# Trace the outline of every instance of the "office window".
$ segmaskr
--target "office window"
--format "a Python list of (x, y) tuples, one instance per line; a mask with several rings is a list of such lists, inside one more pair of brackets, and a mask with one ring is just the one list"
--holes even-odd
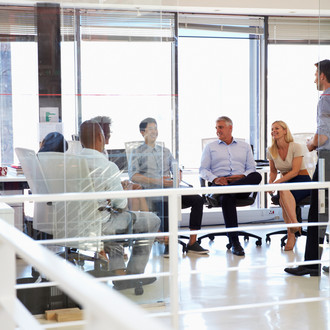
[(99, 42), (83, 42), (81, 47), (82, 61), (82, 74), (81, 78), (82, 88), (82, 121), (100, 115), (106, 115), (111, 117), (113, 121), (112, 128), (112, 134), (108, 148), (124, 148), (124, 141), (133, 141), (142, 139), (139, 129), (139, 122), (147, 117), (153, 117), (157, 120), (159, 129), (159, 140), (164, 142), (167, 147), (171, 148), (171, 44), (167, 42)]
[(77, 110), (82, 121), (101, 114), (112, 118), (112, 134), (108, 148), (113, 149), (124, 148), (124, 142), (129, 141), (141, 140), (142, 138), (138, 128), (140, 121), (147, 117), (153, 117), (158, 121), (159, 131), (159, 140), (165, 143), (166, 147), (171, 148), (172, 96), (171, 90), (172, 86), (171, 73), (173, 63), (172, 52), (174, 24), (174, 15), (148, 12), (85, 11), (80, 14), (80, 34), (81, 44), (78, 50), (80, 58), (80, 69), (81, 108)]
[(314, 81), (316, 68), (314, 64), (323, 59), (329, 58), (330, 46), (330, 34), (329, 32), (330, 20), (325, 18), (304, 18), (281, 17), (277, 18), (270, 18), (269, 23), (268, 74), (268, 119), (267, 128), (269, 145), (270, 141), (270, 127), (272, 122), (276, 120), (281, 120), (286, 121), (293, 133), (314, 133), (316, 128), (316, 108), (320, 93), (318, 92)]
[(301, 45), (297, 44), (287, 45), (283, 44), (281, 45), (269, 45), (269, 51), (268, 74), (268, 123), (267, 128), (270, 135), (270, 124), (276, 120), (284, 120), (288, 125), (293, 133), (315, 132), (316, 126), (316, 108), (319, 96), (319, 93), (314, 82), (316, 68), (314, 64), (322, 59), (329, 58), (330, 45)]
[(244, 139), (250, 144), (251, 131), (257, 131), (258, 127), (251, 118), (256, 117), (259, 112), (259, 104), (253, 104), (252, 100), (260, 98), (257, 93), (258, 89), (252, 82), (252, 76), (259, 76), (259, 53), (251, 56), (251, 49), (255, 43), (259, 45), (259, 41), (263, 31), (263, 20), (256, 18), (250, 20), (246, 18), (224, 18), (220, 16), (210, 16), (206, 18), (202, 16), (192, 17), (186, 16), (180, 17), (178, 70), (179, 82), (179, 134), (180, 164), (187, 168), (199, 168), (202, 149), (202, 139), (216, 137), (215, 128), (215, 119), (223, 115), (230, 117), (233, 121), (233, 136)]
[(12, 82), (12, 102), (13, 124), (13, 147), (22, 147), (36, 150), (38, 149), (39, 133), (39, 114), (38, 91), (38, 75), (37, 52), (37, 46), (36, 42), (11, 42), (11, 60)]

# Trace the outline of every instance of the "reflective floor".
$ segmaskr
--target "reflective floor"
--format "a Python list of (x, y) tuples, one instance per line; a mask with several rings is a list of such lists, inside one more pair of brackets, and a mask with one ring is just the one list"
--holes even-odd
[[(181, 311), (179, 318), (179, 329), (229, 329), (233, 330), (258, 329), (312, 329), (325, 330), (330, 329), (330, 295), (329, 274), (322, 272), (321, 277), (311, 277), (307, 276), (299, 277), (290, 276), (283, 271), (286, 263), (303, 260), (305, 237), (298, 238), (294, 251), (284, 252), (280, 245), (280, 236), (273, 236), (269, 244), (265, 243), (265, 231), (254, 231), (263, 238), (263, 246), (257, 247), (253, 238), (246, 242), (241, 241), (246, 253), (245, 257), (237, 257), (226, 249), (227, 237), (216, 237), (213, 242), (206, 239), (202, 241), (202, 246), (210, 249), (210, 256), (183, 255), (179, 252), (180, 285), (179, 290), (179, 303)], [(152, 284), (144, 287), (144, 295), (135, 297), (133, 289), (120, 291), (126, 296), (137, 303), (151, 313), (170, 312), (168, 279), (159, 279)], [(163, 245), (155, 242), (146, 273), (168, 271), (169, 261), (161, 256)], [(29, 267), (23, 265), (18, 261), (18, 275), (22, 276), (29, 271)], [(329, 259), (330, 248), (325, 244), (323, 256), (324, 262)], [(170, 326), (171, 322), (170, 316), (158, 318), (162, 322)], [(314, 297), (322, 297), (326, 299), (321, 302), (312, 302)], [(298, 302), (304, 298), (311, 298), (309, 302)], [(227, 267), (239, 267), (234, 270), (228, 272)], [(221, 311), (213, 309), (224, 307), (228, 308)], [(198, 271), (198, 274), (190, 274), (190, 271)]]

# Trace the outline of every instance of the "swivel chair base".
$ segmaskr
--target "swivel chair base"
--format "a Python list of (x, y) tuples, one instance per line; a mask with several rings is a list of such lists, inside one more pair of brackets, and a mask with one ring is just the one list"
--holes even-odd
[[(238, 231), (236, 232), (238, 236), (242, 236), (244, 237), (244, 241), (249, 241), (249, 238), (252, 237), (256, 239), (257, 239), (256, 244), (256, 246), (261, 246), (262, 244), (262, 239), (260, 236), (254, 235), (254, 234), (242, 231)], [(201, 236), (197, 239), (198, 243), (200, 244), (202, 239), (206, 238), (208, 237), (212, 242), (215, 238), (215, 236), (227, 236), (227, 233), (212, 233)], [(225, 246), (229, 249), (233, 246), (231, 245), (233, 244), (229, 243)]]

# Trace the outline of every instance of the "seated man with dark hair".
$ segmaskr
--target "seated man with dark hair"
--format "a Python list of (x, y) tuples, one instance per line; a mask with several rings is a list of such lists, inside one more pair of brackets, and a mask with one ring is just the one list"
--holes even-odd
[[(149, 189), (160, 188), (168, 188), (173, 187), (173, 181), (171, 177), (173, 170), (172, 165), (174, 159), (169, 149), (161, 147), (156, 144), (158, 134), (157, 123), (154, 118), (146, 118), (140, 123), (139, 128), (145, 143), (132, 152), (131, 158), (129, 162), (129, 168), (128, 172), (131, 180), (140, 184), (145, 188)], [(189, 228), (192, 230), (200, 230), (203, 213), (203, 198), (199, 195), (184, 195), (182, 198), (182, 208), (191, 208)], [(168, 203), (167, 198), (160, 199), (159, 197), (149, 199), (152, 204), (150, 209), (158, 212), (158, 215), (164, 217), (163, 230), (168, 233)], [(206, 254), (210, 251), (201, 247), (197, 241), (197, 235), (190, 235), (190, 239), (187, 248), (188, 252), (199, 254)], [(165, 241), (165, 249), (164, 256), (168, 256), (168, 246)]]
[[(89, 168), (91, 173), (95, 191), (123, 191), (120, 178), (120, 172), (117, 166), (106, 158), (102, 152), (104, 148), (104, 137), (102, 129), (97, 122), (91, 120), (83, 122), (80, 128), (80, 140), (84, 148), (81, 153), (87, 160)], [(115, 198), (110, 201), (112, 209), (116, 211), (109, 213), (108, 210), (109, 200), (99, 201), (100, 207), (100, 212), (103, 212), (103, 216), (104, 222), (102, 226), (102, 233), (105, 235), (136, 233), (157, 233), (160, 225), (160, 219), (154, 214), (150, 212), (140, 212), (126, 211), (127, 198)], [(126, 270), (126, 274), (137, 274), (144, 273), (145, 268), (148, 261), (154, 239), (150, 238), (138, 239), (134, 240), (131, 255)], [(121, 270), (125, 269), (124, 255), (122, 250), (111, 247), (109, 250), (111, 270)], [(119, 290), (136, 286), (136, 280), (127, 280), (125, 281), (114, 281), (114, 286)], [(148, 284), (154, 282), (155, 278), (142, 279), (142, 284)]]

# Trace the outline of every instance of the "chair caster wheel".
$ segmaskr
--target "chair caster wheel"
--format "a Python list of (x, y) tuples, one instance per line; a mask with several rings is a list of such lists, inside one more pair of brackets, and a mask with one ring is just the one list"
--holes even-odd
[(271, 242), (271, 238), (270, 237), (266, 237), (266, 243), (270, 243)]
[(144, 291), (141, 281), (136, 288), (135, 286), (135, 295), (141, 295), (145, 292)]
[(247, 236), (244, 236), (244, 241), (247, 241), (248, 243), (249, 239), (249, 236), (245, 235)]
[(256, 242), (256, 246), (261, 246), (262, 245), (262, 241), (261, 240), (257, 240)]
[(209, 239), (212, 241), (214, 241), (215, 237), (214, 235), (209, 235)]
[(40, 275), (40, 273), (33, 267), (32, 266), (31, 272), (31, 276), (35, 279), (37, 279)]
[(231, 249), (232, 245), (233, 244), (229, 243), (226, 245), (227, 249)]

